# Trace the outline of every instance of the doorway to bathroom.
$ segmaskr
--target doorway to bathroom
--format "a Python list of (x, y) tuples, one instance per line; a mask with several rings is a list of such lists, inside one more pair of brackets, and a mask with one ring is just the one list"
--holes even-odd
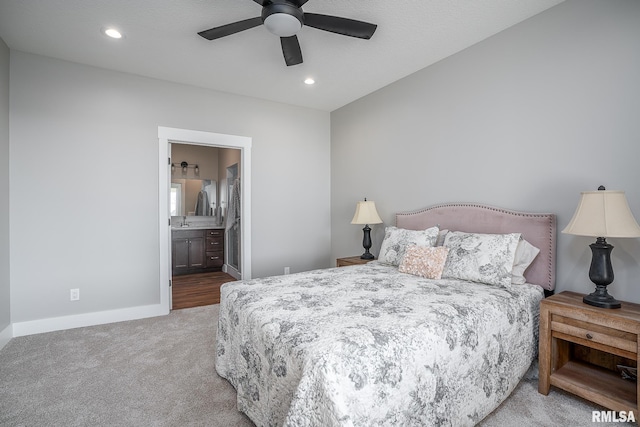
[(239, 260), (241, 207), (238, 169), (240, 161), (240, 149), (216, 147), (170, 142), (171, 174), (170, 204), (171, 228), (172, 309), (188, 308), (219, 303), (221, 285), (240, 277)]
[[(158, 127), (160, 147), (159, 197), (160, 207), (160, 265), (161, 303), (168, 310), (175, 308), (185, 308), (187, 304), (201, 305), (219, 302), (219, 288), (221, 284), (231, 280), (251, 278), (250, 207), (250, 182), (251, 138), (172, 128)], [(237, 243), (233, 259), (229, 261), (227, 248), (228, 236), (226, 223), (234, 182), (237, 188), (234, 222), (236, 229), (232, 237)], [(195, 186), (199, 195), (188, 195), (189, 178), (198, 181)], [(205, 246), (221, 244), (224, 239), (224, 263), (213, 258), (219, 254), (220, 246)], [(175, 253), (174, 232), (182, 238), (177, 242), (180, 253)], [(228, 168), (237, 171), (231, 183)], [(183, 290), (191, 289), (181, 296), (176, 284)], [(207, 148), (215, 150), (215, 156), (211, 157), (212, 152), (202, 151)], [(195, 157), (188, 154), (189, 149), (198, 153)], [(181, 274), (173, 275), (176, 264)], [(209, 158), (209, 164), (200, 162)], [(210, 254), (211, 260), (205, 257)]]

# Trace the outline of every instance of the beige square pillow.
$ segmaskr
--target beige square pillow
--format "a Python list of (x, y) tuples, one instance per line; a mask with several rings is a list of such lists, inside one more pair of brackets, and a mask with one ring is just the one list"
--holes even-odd
[(442, 274), (449, 249), (442, 246), (436, 247), (411, 245), (407, 247), (401, 263), (398, 268), (400, 272), (406, 273), (423, 277), (430, 279), (440, 279)]

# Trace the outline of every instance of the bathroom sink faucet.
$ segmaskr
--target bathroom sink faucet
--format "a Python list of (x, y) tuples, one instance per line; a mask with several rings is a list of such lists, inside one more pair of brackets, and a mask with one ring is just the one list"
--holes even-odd
[(183, 221), (182, 226), (185, 227), (189, 225), (186, 220), (187, 217), (185, 216), (183, 216)]

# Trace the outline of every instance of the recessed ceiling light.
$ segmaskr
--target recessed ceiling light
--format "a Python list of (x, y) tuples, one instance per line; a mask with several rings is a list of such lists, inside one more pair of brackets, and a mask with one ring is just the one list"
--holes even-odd
[(119, 39), (122, 38), (122, 34), (117, 30), (113, 28), (106, 28), (104, 31), (105, 34), (110, 37), (115, 39)]
[(309, 77), (304, 80), (304, 83), (308, 85), (312, 85), (315, 84), (315, 80), (314, 79)]

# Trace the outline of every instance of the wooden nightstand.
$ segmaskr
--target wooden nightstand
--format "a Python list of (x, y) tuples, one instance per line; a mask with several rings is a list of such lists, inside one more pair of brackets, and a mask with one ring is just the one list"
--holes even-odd
[(623, 379), (615, 367), (619, 364), (637, 368), (640, 359), (638, 355), (640, 328), (640, 304), (623, 302), (621, 309), (606, 309), (590, 306), (582, 302), (583, 294), (571, 292), (563, 292), (542, 300), (540, 307), (539, 378), (539, 392), (547, 396), (552, 385), (612, 410), (619, 411), (633, 411), (637, 420), (639, 407), (640, 383)]
[(371, 260), (363, 259), (358, 256), (355, 256), (351, 257), (339, 258), (335, 261), (337, 261), (337, 267), (341, 267), (345, 266), (365, 264), (373, 260)]

